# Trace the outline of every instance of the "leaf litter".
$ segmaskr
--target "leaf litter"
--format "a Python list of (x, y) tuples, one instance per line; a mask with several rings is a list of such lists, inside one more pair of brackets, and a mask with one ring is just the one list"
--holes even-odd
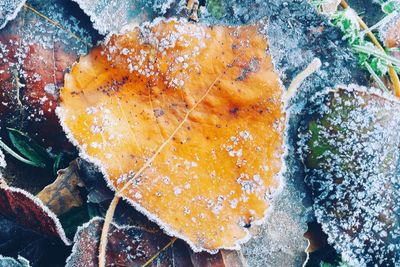
[(48, 207), (43, 204), (41, 200), (24, 190), (7, 186), (3, 181), (0, 185), (0, 214), (8, 218), (10, 218), (19, 224), (29, 228), (46, 236), (60, 239), (67, 245), (72, 243), (67, 239), (59, 221), (57, 217)]
[[(313, 24), (306, 21), (311, 18), (308, 14), (318, 17), (304, 4), (293, 3), (296, 1), (288, 1), (283, 4), (272, 1), (269, 6), (264, 9), (255, 8), (249, 9), (245, 12), (242, 8), (242, 15), (247, 12), (246, 17), (241, 17), (241, 22), (248, 20), (251, 15), (256, 9), (258, 14), (252, 18), (256, 19), (268, 13), (271, 15), (268, 30), (270, 42), (270, 51), (279, 70), (284, 83), (290, 81), (290, 77), (316, 53), (322, 53), (322, 59), (323, 63), (329, 62), (333, 64), (325, 64), (322, 70), (316, 75), (319, 80), (314, 84), (306, 81), (304, 93), (297, 99), (308, 99), (303, 96), (319, 90), (327, 84), (332, 85), (340, 81), (346, 82), (358, 75), (349, 71), (352, 67), (354, 60), (349, 52), (342, 48), (347, 45), (339, 45), (335, 40), (335, 44), (327, 42), (324, 45), (328, 44), (326, 51), (313, 50), (313, 53), (303, 52), (304, 57), (296, 57), (302, 49), (311, 43), (311, 47), (317, 47), (322, 45), (314, 42), (317, 38), (310, 40), (307, 38), (302, 38), (307, 31), (303, 31), (304, 28), (311, 29)], [(335, 31), (327, 24), (327, 31), (322, 32), (322, 40), (333, 40), (340, 38), (340, 34), (335, 37)], [(285, 45), (291, 42), (287, 40), (296, 40), (300, 37), (299, 42), (294, 53), (290, 53), (290, 46), (285, 48)], [(297, 25), (287, 24), (286, 18), (289, 14), (300, 18)], [(295, 186), (288, 190), (294, 190), (298, 203), (301, 203), (304, 197)], [(291, 209), (295, 214), (304, 213), (304, 207), (297, 209)], [(300, 111), (305, 102), (295, 106), (296, 111)], [(292, 119), (290, 124), (294, 129), (296, 125), (296, 119)], [(295, 170), (289, 177), (292, 177), (299, 170)], [(303, 223), (302, 219), (295, 218), (300, 221), (299, 226)], [(281, 31), (289, 34), (282, 35), (280, 29), (285, 29)], [(283, 198), (280, 203), (283, 203), (288, 200)], [(321, 20), (317, 19), (318, 23), (314, 25), (320, 25)], [(287, 60), (286, 56), (296, 60)], [(288, 160), (296, 163), (296, 160), (290, 159)], [(335, 75), (326, 75), (329, 73), (335, 73)], [(334, 59), (325, 60), (332, 56)], [(236, 2), (231, 6), (237, 6)], [(282, 53), (282, 51), (288, 51), (288, 53)], [(278, 10), (283, 11), (280, 15)], [(289, 183), (293, 182), (290, 178)], [(288, 204), (282, 204), (283, 207)], [(291, 216), (294, 214), (287, 213)], [(319, 35), (315, 31), (314, 34)], [(355, 78), (360, 80), (360, 77)], [(282, 247), (282, 244), (277, 245)], [(302, 9), (305, 5), (307, 7)]]

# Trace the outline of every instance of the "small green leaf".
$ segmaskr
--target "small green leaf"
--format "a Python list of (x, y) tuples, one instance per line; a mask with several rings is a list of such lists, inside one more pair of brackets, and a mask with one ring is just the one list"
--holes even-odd
[(41, 167), (36, 163), (24, 158), (14, 151), (1, 140), (1, 137), (0, 139), (0, 147), (6, 152), (10, 155), (14, 157), (16, 159), (26, 164), (31, 165), (37, 167)]
[(71, 210), (60, 216), (59, 217), (61, 223), (66, 234), (69, 238), (73, 238), (78, 227), (84, 223), (90, 220), (90, 217), (88, 211), (87, 204), (83, 205), (83, 206), (71, 209)]
[(30, 161), (34, 163), (37, 166), (43, 168), (51, 166), (52, 160), (50, 155), (45, 148), (41, 146), (34, 140), (25, 134), (15, 129), (7, 128), (9, 132), (9, 136), (12, 143), (17, 150)]

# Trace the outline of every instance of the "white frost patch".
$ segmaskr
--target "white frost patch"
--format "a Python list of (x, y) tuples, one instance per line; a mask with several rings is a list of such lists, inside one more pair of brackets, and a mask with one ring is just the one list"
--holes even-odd
[(19, 255), (18, 255), (17, 259), (15, 259), (11, 257), (7, 257), (0, 255), (0, 267), (17, 267), (15, 266), (22, 267), (29, 267), (31, 266), (29, 261), (23, 257)]
[(0, 168), (5, 168), (7, 164), (5, 160), (5, 156), (2, 150), (0, 150)]
[(86, 0), (74, 0), (80, 7), (90, 18), (93, 23), (93, 27), (98, 30), (101, 34), (106, 35), (110, 33), (119, 33), (123, 32), (125, 27), (130, 26), (128, 27), (136, 26), (146, 21), (150, 21), (165, 14), (169, 9), (171, 5), (175, 0), (169, 0), (165, 1), (155, 0), (151, 1), (147, 0), (100, 0), (96, 1)]
[(0, 1), (0, 29), (4, 28), (6, 26), (7, 22), (14, 19), (24, 4), (25, 4), (26, 0), (4, 0)]

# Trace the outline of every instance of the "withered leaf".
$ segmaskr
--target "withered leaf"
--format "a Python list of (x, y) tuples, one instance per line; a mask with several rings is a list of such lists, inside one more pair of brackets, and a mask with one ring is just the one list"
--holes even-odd
[[(167, 236), (160, 231), (138, 226), (119, 226), (113, 223), (110, 228), (106, 253), (106, 263), (111, 265), (120, 266), (169, 266), (201, 267), (205, 266), (226, 267), (236, 267), (247, 266), (246, 262), (240, 252), (234, 251), (222, 251), (218, 254), (212, 255), (205, 252), (201, 253), (194, 253), (183, 241)], [(93, 218), (92, 220), (79, 229), (74, 239), (75, 242), (72, 253), (67, 260), (66, 267), (97, 266), (97, 260), (99, 241), (103, 223), (103, 219), (99, 218)]]
[(3, 183), (0, 183), (0, 214), (14, 221), (18, 224), (30, 229), (45, 236), (60, 239), (66, 244), (70, 244), (70, 241), (67, 239), (59, 221), (54, 213), (48, 208), (36, 197), (21, 189), (10, 187)]
[(247, 240), (249, 233), (247, 228), (263, 219), (273, 197), (280, 185), (280, 173), (282, 162), (284, 117), (281, 88), (270, 57), (266, 52), (268, 45), (264, 37), (258, 33), (260, 26), (235, 27), (209, 26), (172, 20), (159, 22), (139, 28), (123, 35), (115, 35), (103, 46), (93, 49), (89, 55), (82, 58), (65, 77), (65, 85), (61, 92), (61, 103), (58, 114), (70, 138), (90, 160), (100, 166), (112, 186), (133, 205), (172, 234), (185, 240), (196, 250), (216, 251), (221, 248), (238, 249), (240, 242)]
[(310, 187), (313, 195), (315, 215), (323, 230), (329, 236), (328, 241), (334, 245), (342, 254), (343, 259), (351, 265), (358, 266), (366, 266), (378, 263), (382, 265), (394, 266), (400, 264), (399, 223), (400, 206), (399, 201), (399, 173), (398, 164), (400, 157), (398, 147), (400, 143), (399, 129), (400, 121), (399, 110), (400, 102), (391, 95), (381, 93), (371, 88), (365, 88), (355, 85), (344, 88), (332, 89), (317, 95), (307, 111), (299, 142), (306, 167), (306, 181)]
[(191, 260), (194, 267), (203, 267), (207, 266), (220, 267), (249, 267), (245, 259), (240, 251), (219, 250), (219, 253), (212, 255), (206, 252), (196, 253), (191, 252)]
[[(160, 232), (148, 232), (146, 229), (126, 226), (122, 227), (112, 224), (109, 232), (106, 257), (106, 263), (111, 265), (122, 266), (142, 266), (154, 256), (159, 253), (158, 257), (148, 266), (190, 266), (190, 258), (185, 244), (181, 242), (174, 242), (174, 239), (165, 235)], [(79, 229), (74, 239), (75, 243), (73, 248), (73, 252), (67, 260), (66, 267), (86, 267), (97, 266), (99, 241), (103, 224), (103, 220), (99, 218), (95, 218)]]
[(64, 169), (58, 171), (58, 176), (54, 182), (45, 187), (42, 191), (37, 194), (37, 197), (48, 207), (56, 214), (59, 215), (63, 214), (73, 208), (81, 206), (83, 203), (83, 201), (79, 187), (83, 187), (83, 183), (79, 175), (78, 170), (78, 166), (76, 161), (72, 161), (68, 167)]

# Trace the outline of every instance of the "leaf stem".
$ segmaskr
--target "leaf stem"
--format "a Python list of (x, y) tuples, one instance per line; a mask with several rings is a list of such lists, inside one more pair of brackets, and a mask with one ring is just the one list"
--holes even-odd
[(106, 250), (108, 239), (108, 235), (111, 222), (112, 221), (115, 210), (120, 198), (119, 196), (115, 195), (111, 202), (109, 207), (108, 207), (103, 226), (100, 239), (99, 250), (99, 267), (105, 267), (106, 265)]
[(174, 242), (178, 239), (175, 237), (173, 237), (169, 243), (160, 250), (154, 255), (145, 263), (141, 266), (144, 267), (149, 266), (149, 264), (150, 264), (164, 251), (174, 244)]
[(283, 100), (285, 104), (286, 107), (295, 94), (298, 88), (305, 79), (312, 74), (318, 70), (321, 66), (321, 62), (319, 58), (314, 58), (310, 64), (301, 72), (293, 79), (283, 98)]
[[(394, 89), (394, 94), (398, 97), (400, 97), (400, 81), (398, 76), (393, 66), (390, 62), (388, 62), (389, 74), (390, 77), (392, 81)], [(371, 31), (368, 31), (368, 27), (364, 21), (357, 15), (357, 20), (359, 24), (362, 29), (367, 31), (367, 32), (366, 33), (371, 40), (377, 48), (384, 52), (386, 55), (386, 53), (384, 49), (379, 42), (375, 36)], [(349, 6), (345, 0), (341, 0), (341, 5), (344, 9), (349, 8), (351, 8)]]

